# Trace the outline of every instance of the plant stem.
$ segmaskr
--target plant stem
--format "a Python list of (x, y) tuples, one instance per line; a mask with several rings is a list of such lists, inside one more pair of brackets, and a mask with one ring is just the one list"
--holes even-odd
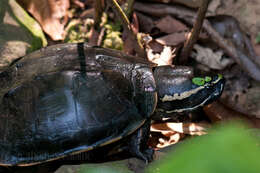
[(102, 6), (102, 0), (97, 0), (95, 1), (94, 2), (94, 7), (95, 11), (94, 18), (94, 29), (96, 30), (100, 30), (100, 26), (103, 9)]
[(124, 12), (120, 6), (117, 2), (116, 0), (110, 0), (108, 1), (112, 7), (113, 10), (120, 19), (121, 22), (124, 28), (127, 32), (127, 33), (130, 38), (135, 44), (132, 45), (134, 45), (134, 49), (138, 56), (144, 58), (146, 58), (146, 54), (141, 44), (138, 43), (137, 37), (132, 30), (129, 20)]
[(190, 35), (184, 44), (184, 46), (180, 55), (180, 60), (182, 63), (186, 63), (188, 59), (188, 55), (189, 56), (194, 44), (195, 44), (199, 37), (199, 36), (203, 23), (207, 10), (209, 2), (209, 0), (202, 0), (201, 2), (201, 6), (199, 8), (197, 16), (197, 19), (193, 26), (192, 30)]
[(125, 11), (127, 17), (130, 18), (132, 16), (133, 10), (134, 0), (129, 0), (125, 3), (127, 4), (127, 9)]

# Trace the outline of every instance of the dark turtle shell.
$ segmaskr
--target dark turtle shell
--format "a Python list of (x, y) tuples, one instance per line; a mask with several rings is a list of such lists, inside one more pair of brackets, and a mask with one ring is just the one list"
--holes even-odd
[[(143, 125), (156, 106), (156, 99), (155, 84), (151, 70), (148, 65), (140, 63), (143, 65), (133, 64), (126, 59), (122, 60), (125, 66), (109, 64), (109, 58), (117, 60), (118, 56), (105, 56), (101, 53), (95, 55), (85, 52), (85, 55), (88, 59), (89, 65), (77, 66), (75, 57), (75, 62), (67, 60), (74, 57), (64, 55), (63, 69), (59, 68), (55, 69), (55, 65), (42, 67), (37, 63), (42, 63), (48, 60), (50, 55), (48, 51), (54, 47), (51, 47), (44, 51), (48, 55), (37, 57), (42, 52), (39, 51), (20, 60), (11, 66), (7, 71), (7, 76), (12, 74), (12, 80), (10, 85), (6, 85), (5, 90), (9, 88), (7, 92), (1, 97), (0, 118), (0, 166), (28, 166), (37, 164), (62, 158), (66, 156), (88, 151), (104, 146), (117, 141), (131, 134)], [(100, 58), (107, 58), (107, 68), (97, 65)], [(132, 67), (131, 75), (120, 71), (119, 69), (126, 69)], [(148, 101), (140, 103), (135, 101), (146, 97)], [(146, 81), (142, 79), (142, 72), (145, 72)], [(35, 62), (30, 60), (32, 56), (36, 56)], [(16, 68), (18, 74), (10, 73)], [(34, 66), (41, 67), (35, 70)], [(94, 67), (90, 62), (95, 62)], [(30, 67), (30, 61), (34, 63)], [(127, 61), (131, 66), (127, 66)], [(73, 69), (70, 65), (74, 65)]]
[[(152, 68), (154, 65), (142, 59), (130, 56), (114, 50), (91, 47), (83, 44), (66, 44), (47, 47), (21, 58), (13, 63), (5, 71), (0, 73), (0, 166), (29, 166), (62, 158), (81, 153), (88, 153), (93, 156), (98, 151), (103, 151), (112, 144), (116, 145), (113, 149), (118, 147), (118, 143), (122, 149), (128, 148), (128, 153), (147, 162), (151, 160), (152, 152), (147, 145), (149, 134), (150, 117), (154, 111), (157, 103), (157, 91), (159, 96), (159, 102), (158, 106), (162, 112), (170, 113), (174, 111), (193, 110), (194, 107), (199, 107), (217, 98), (222, 93), (224, 82), (220, 76), (203, 85), (193, 84), (191, 79), (186, 78), (191, 75), (188, 69), (173, 69), (169, 66)], [(105, 161), (108, 150), (101, 159)], [(132, 139), (125, 143), (127, 135)]]

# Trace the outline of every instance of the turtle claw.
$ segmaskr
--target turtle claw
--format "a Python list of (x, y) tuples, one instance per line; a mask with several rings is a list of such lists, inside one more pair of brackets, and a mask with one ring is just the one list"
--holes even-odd
[(138, 151), (137, 150), (134, 154), (135, 157), (139, 159), (144, 161), (145, 163), (146, 164), (147, 164), (152, 161), (153, 161), (153, 158), (154, 150), (150, 148), (146, 149), (144, 152)]
[(152, 148), (148, 148), (147, 143), (147, 142), (149, 135), (150, 121), (148, 121), (136, 132), (135, 132), (131, 138), (131, 140), (128, 145), (129, 149), (130, 152), (132, 156), (144, 161), (147, 164), (153, 160), (153, 157), (154, 151)]
[(148, 163), (153, 161), (154, 151), (152, 148), (149, 148), (145, 150), (144, 155), (146, 158), (145, 163), (148, 164)]

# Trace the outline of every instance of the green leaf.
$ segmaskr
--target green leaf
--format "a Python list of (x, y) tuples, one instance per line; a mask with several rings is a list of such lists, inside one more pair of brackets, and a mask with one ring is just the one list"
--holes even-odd
[(247, 130), (240, 125), (236, 124), (230, 124), (226, 126), (218, 128), (213, 131), (209, 132), (209, 134), (204, 136), (195, 138), (188, 140), (182, 145), (177, 148), (177, 151), (171, 153), (166, 157), (152, 165), (146, 172), (149, 173), (164, 173), (168, 172), (185, 173), (190, 173), (188, 172), (197, 173), (259, 173), (260, 169), (259, 158), (260, 154), (260, 150), (259, 145), (260, 141), (255, 137)]
[(15, 0), (8, 0), (9, 5), (12, 11), (12, 14), (19, 24), (25, 28), (32, 34), (33, 38), (29, 52), (39, 49), (39, 48), (47, 46), (47, 41), (43, 32), (41, 29), (40, 25), (31, 17), (27, 13)]
[(258, 32), (258, 34), (256, 38), (256, 43), (259, 44), (260, 42), (260, 32)]

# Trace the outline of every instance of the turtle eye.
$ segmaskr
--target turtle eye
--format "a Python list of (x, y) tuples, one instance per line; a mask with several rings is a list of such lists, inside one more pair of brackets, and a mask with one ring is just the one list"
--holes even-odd
[(216, 76), (213, 76), (213, 81), (215, 81), (219, 78), (218, 75), (214, 75)]
[(216, 75), (212, 77), (212, 81), (213, 83), (217, 83), (219, 80), (223, 79), (223, 76), (221, 74), (217, 74), (219, 75)]

